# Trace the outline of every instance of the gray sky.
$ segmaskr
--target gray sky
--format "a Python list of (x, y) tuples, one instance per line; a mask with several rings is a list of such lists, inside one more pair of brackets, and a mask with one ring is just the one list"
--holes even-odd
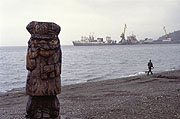
[(124, 24), (127, 23), (127, 31), (126, 35), (135, 34), (139, 40), (143, 39), (147, 37), (156, 40), (159, 36), (164, 35), (163, 26), (165, 25), (168, 33), (169, 32), (180, 30), (180, 0), (0, 0), (0, 46), (9, 45), (11, 46), (14, 45), (18, 46), (27, 45), (27, 41), (29, 40), (30, 36), (26, 29), (27, 24), (32, 21), (38, 21), (55, 22), (61, 26), (62, 30), (59, 36), (62, 45), (71, 45), (73, 40), (80, 40), (81, 36), (88, 36), (89, 34), (94, 32), (94, 37), (106, 37), (107, 35), (111, 36), (113, 40), (120, 40), (119, 36), (120, 36), (123, 31)]

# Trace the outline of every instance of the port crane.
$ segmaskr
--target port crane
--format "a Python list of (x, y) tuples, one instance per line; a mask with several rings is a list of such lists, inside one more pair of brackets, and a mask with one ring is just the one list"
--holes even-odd
[(121, 41), (122, 43), (125, 42), (125, 34), (127, 26), (126, 24), (125, 24), (123, 33), (122, 33), (120, 37), (121, 37)]
[(163, 28), (164, 32), (165, 30), (166, 39), (162, 41), (171, 41), (171, 39), (167, 33), (165, 26)]

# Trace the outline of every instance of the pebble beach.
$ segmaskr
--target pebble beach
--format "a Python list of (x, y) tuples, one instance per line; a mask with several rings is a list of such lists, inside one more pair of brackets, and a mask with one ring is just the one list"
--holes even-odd
[[(169, 71), (147, 76), (148, 75), (143, 75), (124, 78), (120, 78), (114, 79), (95, 82), (91, 82), (69, 85), (63, 86), (61, 94), (58, 97), (60, 101), (60, 111), (61, 119), (180, 119), (180, 70), (176, 70), (174, 71)], [(25, 119), (26, 109), (26, 105), (28, 97), (25, 94), (25, 88), (21, 89), (15, 89), (5, 93), (0, 93), (0, 119)]]

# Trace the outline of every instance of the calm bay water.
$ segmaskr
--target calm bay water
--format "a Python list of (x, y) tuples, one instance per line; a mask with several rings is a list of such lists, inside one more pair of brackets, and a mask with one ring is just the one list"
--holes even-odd
[[(147, 64), (150, 58), (153, 63), (155, 68), (152, 72), (159, 72), (171, 70), (180, 69), (180, 44), (153, 44), (151, 45), (130, 45), (108, 46), (80, 46), (76, 47), (74, 46), (62, 46), (63, 59), (62, 72), (62, 85), (66, 85), (84, 82), (91, 81), (105, 80), (136, 75), (145, 74), (145, 71), (147, 71)], [(0, 92), (5, 92), (12, 89), (25, 87), (27, 72), (26, 67), (26, 53), (27, 47), (0, 47)]]

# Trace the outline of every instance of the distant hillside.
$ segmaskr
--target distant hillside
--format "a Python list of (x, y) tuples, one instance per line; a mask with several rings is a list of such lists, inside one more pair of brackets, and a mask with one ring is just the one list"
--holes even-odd
[[(169, 33), (169, 37), (173, 40), (171, 41), (175, 43), (177, 42), (180, 42), (180, 30), (176, 31), (175, 31), (171, 33)], [(163, 36), (159, 37), (157, 41), (161, 41), (167, 38), (165, 36), (164, 34)]]

